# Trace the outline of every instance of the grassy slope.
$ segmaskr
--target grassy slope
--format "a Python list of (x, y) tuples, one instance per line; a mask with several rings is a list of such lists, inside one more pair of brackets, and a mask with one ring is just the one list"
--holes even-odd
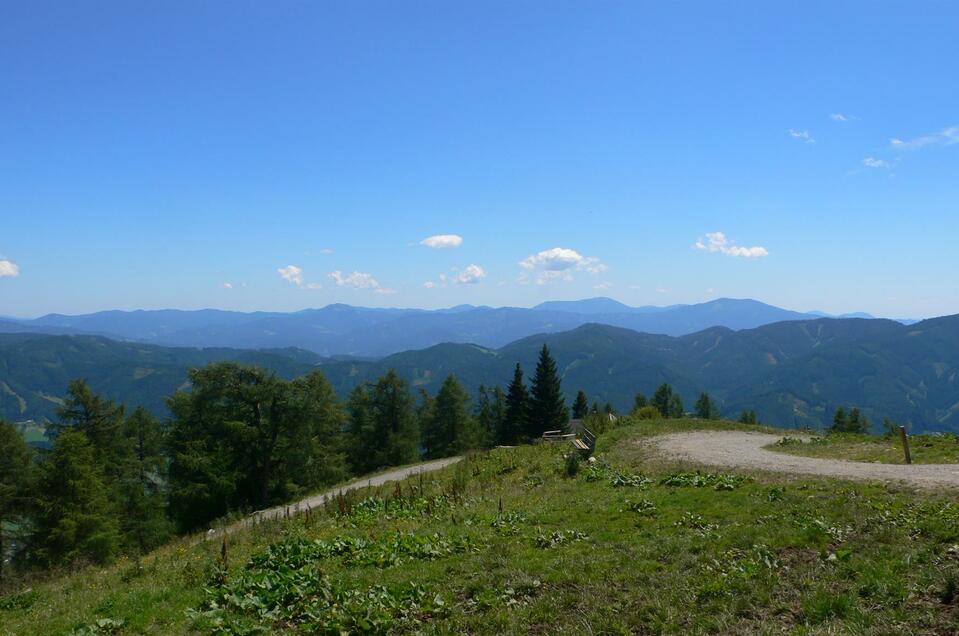
[[(796, 455), (857, 461), (896, 464), (905, 464), (901, 440), (898, 436), (886, 437), (878, 437), (872, 435), (843, 433), (814, 438), (808, 442), (802, 443), (796, 438), (788, 438), (788, 443), (779, 443), (766, 447), (771, 450)], [(959, 437), (952, 435), (931, 435), (927, 434), (910, 436), (909, 443), (912, 462), (916, 464), (934, 464), (959, 463)]]
[[(58, 634), (105, 617), (124, 621), (120, 633), (210, 633), (220, 626), (233, 632), (258, 625), (272, 631), (328, 625), (448, 633), (796, 633), (955, 633), (959, 626), (959, 554), (959, 500), (954, 492), (934, 496), (881, 485), (760, 474), (745, 482), (732, 479), (704, 486), (659, 484), (663, 478), (684, 467), (654, 458), (636, 440), (666, 430), (702, 427), (700, 422), (647, 423), (619, 429), (601, 437), (598, 467), (568, 478), (560, 445), (501, 449), (474, 457), (442, 472), (377, 491), (389, 508), (344, 502), (342, 509), (261, 525), (230, 536), (218, 611), (187, 617), (189, 607), (208, 608), (212, 596), (203, 590), (215, 580), (221, 545), (183, 540), (146, 558), (141, 571), (128, 561), (103, 569), (87, 569), (33, 586), (32, 593), (0, 600), (0, 633)], [(233, 611), (245, 594), (261, 603), (261, 610)], [(613, 486), (640, 472), (654, 481), (640, 486)], [(332, 614), (318, 598), (333, 599), (337, 611)], [(260, 555), (260, 566), (244, 569), (252, 555)], [(412, 599), (403, 593), (411, 582), (419, 586)], [(270, 543), (281, 544), (268, 556), (263, 552)], [(361, 597), (349, 598), (349, 589), (362, 591)], [(367, 590), (381, 584), (389, 591)], [(370, 543), (349, 542), (356, 536)]]

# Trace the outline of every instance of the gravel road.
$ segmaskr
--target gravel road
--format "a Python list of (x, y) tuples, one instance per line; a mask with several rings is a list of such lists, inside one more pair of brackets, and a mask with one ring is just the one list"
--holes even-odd
[(648, 442), (666, 455), (703, 464), (759, 470), (866, 480), (897, 481), (924, 488), (959, 488), (959, 464), (895, 465), (795, 456), (762, 448), (781, 439), (779, 435), (733, 431), (694, 431), (664, 435), (653, 438)]
[(370, 486), (379, 486), (389, 482), (402, 480), (412, 476), (441, 469), (460, 461), (461, 457), (451, 457), (414, 465), (389, 471), (355, 481), (339, 487), (287, 505), (256, 512), (250, 515), (250, 520), (256, 521), (282, 517), (288, 509), (291, 514), (296, 510), (303, 510), (321, 507), (327, 499), (337, 494)]

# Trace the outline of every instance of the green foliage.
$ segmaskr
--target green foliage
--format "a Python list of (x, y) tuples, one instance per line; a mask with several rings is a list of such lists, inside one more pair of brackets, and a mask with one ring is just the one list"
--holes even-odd
[(831, 432), (848, 433), (868, 433), (870, 430), (870, 422), (863, 416), (858, 408), (852, 408), (848, 412), (842, 407), (838, 407), (833, 418), (833, 426), (829, 429)]
[(522, 439), (528, 438), (530, 411), (530, 398), (528, 390), (524, 382), (522, 368), (518, 362), (514, 369), (513, 378), (508, 387), (506, 399), (506, 409), (504, 423), (504, 427), (499, 436), (500, 444), (513, 445)]
[(479, 426), (483, 447), (488, 447), (494, 445), (503, 444), (500, 437), (505, 428), (506, 408), (506, 396), (500, 387), (489, 387), (481, 385), (478, 391), (478, 398), (474, 416)]
[[(341, 551), (347, 555), (355, 550), (356, 542), (343, 541), (336, 544), (322, 544), (295, 539), (268, 547), (264, 552), (254, 555), (243, 570), (233, 577), (219, 577), (208, 587), (203, 605), (190, 613), (195, 623), (218, 635), (271, 632), (287, 625), (297, 625), (304, 633), (355, 633), (386, 634), (412, 630), (425, 621), (448, 614), (447, 602), (442, 595), (415, 584), (392, 587), (378, 586), (359, 588), (345, 581), (331, 579), (317, 568), (317, 562)], [(423, 544), (414, 544), (413, 551), (423, 550)], [(431, 558), (435, 551), (427, 550)]]
[(446, 379), (432, 404), (429, 414), (421, 420), (422, 444), (425, 450), (425, 456), (430, 459), (460, 454), (484, 446), (484, 436), (476, 420), (469, 412), (469, 395), (451, 373)]
[(759, 422), (755, 410), (743, 410), (738, 419), (738, 422), (744, 424), (756, 425), (760, 423)]
[(527, 433), (528, 438), (538, 438), (544, 431), (553, 430), (563, 430), (567, 427), (569, 415), (564, 399), (560, 380), (556, 364), (549, 351), (548, 347), (544, 344), (541, 350), (530, 394), (530, 406)]
[(34, 477), (31, 452), (15, 427), (7, 422), (0, 420), (0, 584), (4, 577), (4, 566), (7, 559), (9, 540), (14, 528), (20, 526), (27, 518), (26, 512), (29, 500), (33, 493), (33, 481)]
[[(230, 363), (220, 363), (190, 372), (192, 388), (190, 393), (179, 391), (169, 400), (173, 418), (170, 436), (172, 459), (170, 469), (170, 507), (181, 528), (194, 529), (233, 510), (263, 507), (344, 475), (340, 435), (343, 425), (342, 414), (332, 391), (319, 371), (289, 383), (264, 370)], [(400, 437), (401, 433), (388, 436), (388, 441)], [(412, 412), (403, 415), (407, 421), (412, 419)], [(370, 448), (374, 455), (383, 448)]]
[(693, 487), (698, 488), (711, 487), (715, 490), (719, 491), (736, 489), (744, 483), (751, 481), (752, 477), (736, 474), (724, 474), (704, 473), (698, 472), (675, 472), (663, 478), (660, 483), (665, 486), (678, 487)]
[(642, 407), (634, 412), (632, 415), (633, 418), (639, 420), (654, 420), (663, 418), (660, 412), (654, 405), (648, 405)]
[(123, 434), (128, 449), (122, 471), (122, 477), (118, 485), (120, 509), (120, 526), (126, 547), (142, 554), (164, 543), (172, 535), (173, 527), (167, 515), (167, 459), (165, 453), (165, 436), (160, 422), (142, 407), (138, 407), (124, 422)]
[(565, 472), (568, 477), (576, 477), (580, 471), (580, 467), (582, 458), (579, 452), (571, 452), (566, 455), (565, 462)]
[(635, 413), (642, 409), (647, 407), (649, 403), (646, 397), (643, 393), (636, 393), (634, 397), (633, 407), (632, 412)]
[(671, 403), (673, 395), (673, 389), (669, 384), (663, 383), (656, 390), (650, 403), (660, 413), (665, 417), (671, 417)]
[(109, 561), (119, 550), (120, 538), (116, 508), (110, 501), (103, 468), (97, 461), (95, 449), (85, 435), (79, 431), (65, 429), (58, 435), (51, 454), (41, 463), (35, 524), (33, 559), (42, 565), (48, 566), (86, 560), (102, 563)]
[(572, 409), (572, 417), (575, 419), (581, 419), (585, 418), (589, 411), (589, 406), (588, 399), (585, 393), (580, 390), (577, 393)]
[(720, 415), (719, 409), (716, 406), (709, 394), (704, 392), (705, 393), (701, 393), (695, 405), (695, 416), (700, 419), (710, 420), (719, 419)]

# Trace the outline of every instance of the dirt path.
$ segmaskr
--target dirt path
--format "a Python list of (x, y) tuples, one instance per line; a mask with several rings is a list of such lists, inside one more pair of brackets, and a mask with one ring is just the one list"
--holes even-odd
[(894, 465), (797, 456), (777, 452), (762, 448), (781, 439), (779, 435), (733, 431), (695, 431), (662, 435), (651, 439), (648, 443), (670, 456), (703, 464), (759, 470), (867, 480), (898, 481), (925, 488), (959, 487), (959, 464)]
[(412, 476), (441, 469), (460, 461), (461, 457), (451, 457), (418, 464), (385, 472), (371, 477), (363, 478), (339, 487), (290, 504), (256, 512), (249, 516), (250, 521), (258, 521), (282, 517), (288, 509), (291, 514), (297, 510), (303, 510), (321, 507), (327, 499), (341, 493), (371, 486), (379, 486), (389, 482), (402, 480)]

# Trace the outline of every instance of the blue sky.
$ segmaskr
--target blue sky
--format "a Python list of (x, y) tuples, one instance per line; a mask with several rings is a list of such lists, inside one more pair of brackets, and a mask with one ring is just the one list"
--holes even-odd
[(959, 313), (959, 249), (959, 84), (956, 79), (958, 5), (947, 2), (696, 3), (628, 2), (248, 2), (37, 2), (0, 5), (0, 316), (162, 307), (292, 310), (340, 302), (362, 305), (442, 307), (463, 303), (528, 306), (544, 300), (608, 295), (635, 305), (697, 302), (721, 296), (750, 297), (795, 309), (915, 317)]

